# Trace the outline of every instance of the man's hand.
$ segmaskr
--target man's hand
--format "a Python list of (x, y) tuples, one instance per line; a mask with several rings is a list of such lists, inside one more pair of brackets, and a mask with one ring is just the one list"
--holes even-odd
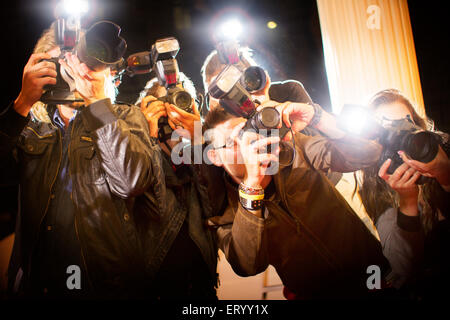
[[(314, 115), (314, 109), (311, 105), (302, 103), (297, 103), (287, 102), (274, 104), (274, 101), (266, 101), (260, 105), (257, 109), (258, 111), (266, 107), (275, 107), (281, 116), (281, 120), (278, 128), (281, 128), (283, 122), (287, 128), (292, 128), (293, 132), (298, 132), (304, 129), (309, 124), (311, 120)], [(292, 135), (289, 131), (283, 139), (284, 140), (292, 140)]]
[(413, 168), (418, 171), (423, 175), (429, 177), (436, 178), (436, 179), (444, 189), (448, 192), (450, 191), (450, 161), (446, 154), (444, 150), (439, 146), (437, 155), (433, 160), (428, 163), (424, 163), (408, 158), (404, 151), (400, 151), (398, 152), (403, 161)]
[(54, 63), (47, 61), (41, 61), (44, 59), (48, 59), (52, 58), (50, 54), (44, 53), (40, 53), (36, 54), (32, 54), (24, 68), (23, 74), (21, 91), (14, 103), (14, 109), (20, 114), (25, 117), (27, 116), (31, 108), (40, 98), (43, 92), (43, 87), (46, 85), (52, 85), (56, 84), (56, 75), (57, 77), (56, 67)]
[(150, 136), (158, 139), (158, 122), (161, 116), (167, 116), (166, 108), (167, 102), (166, 104), (162, 101), (157, 100), (154, 96), (149, 95), (142, 99), (140, 108), (144, 115), (149, 125)]
[(67, 72), (75, 81), (75, 88), (83, 98), (86, 106), (87, 106), (99, 100), (107, 98), (105, 91), (105, 83), (106, 79), (110, 78), (110, 69), (106, 68), (100, 71), (95, 71), (88, 68), (86, 64), (80, 62), (76, 55), (69, 53), (65, 53), (66, 61), (60, 59), (59, 62)]
[(188, 139), (194, 140), (194, 125), (196, 121), (200, 122), (200, 114), (198, 110), (193, 98), (192, 102), (191, 107), (194, 113), (194, 114), (185, 111), (171, 104), (167, 104), (167, 113), (169, 121), (168, 120), (169, 124), (174, 130), (178, 130), (179, 134), (184, 137)]
[[(249, 187), (259, 188), (263, 187), (263, 181), (267, 176), (267, 172), (271, 163), (277, 163), (279, 160), (278, 155), (280, 150), (278, 144), (280, 140), (279, 136), (269, 137), (263, 137), (255, 132), (249, 131), (244, 132), (240, 139), (239, 134), (246, 122), (242, 122), (233, 129), (230, 138), (234, 140), (237, 144), (246, 168), (246, 172), (242, 182)], [(271, 153), (267, 153), (267, 146), (272, 144), (275, 151)]]
[(378, 174), (389, 186), (399, 194), (400, 202), (400, 208), (401, 212), (407, 215), (418, 215), (418, 200), (419, 188), (415, 183), (421, 174), (406, 163), (404, 163), (397, 168), (392, 175), (388, 175), (387, 171), (391, 163), (391, 159), (387, 159), (380, 168)]

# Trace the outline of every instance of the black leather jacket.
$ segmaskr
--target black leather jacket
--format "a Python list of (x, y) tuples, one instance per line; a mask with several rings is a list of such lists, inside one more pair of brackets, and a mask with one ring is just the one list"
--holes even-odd
[[(159, 199), (164, 181), (162, 170), (160, 149), (155, 140), (149, 136), (148, 126), (144, 117), (137, 107), (122, 105), (111, 105), (109, 98), (95, 102), (87, 107), (82, 108), (73, 121), (69, 151), (70, 173), (73, 185), (71, 197), (76, 208), (75, 219), (76, 233), (81, 245), (82, 257), (90, 285), (96, 293), (102, 296), (126, 296), (131, 292), (136, 292), (142, 272), (142, 250), (129, 204), (129, 200), (149, 189), (153, 189), (155, 196)], [(27, 279), (30, 273), (31, 256), (38, 239), (40, 227), (48, 209), (61, 159), (62, 149), (61, 134), (53, 124), (40, 121), (31, 116), (25, 118), (16, 113), (11, 104), (0, 116), (0, 145), (1, 185), (19, 183), (20, 187), (20, 210), (17, 221), (15, 242), (9, 272), (9, 282), (19, 291), (27, 286)]]

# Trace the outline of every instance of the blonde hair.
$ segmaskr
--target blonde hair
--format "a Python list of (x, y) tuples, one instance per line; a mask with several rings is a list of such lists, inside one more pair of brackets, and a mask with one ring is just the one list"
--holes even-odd
[[(147, 82), (144, 88), (140, 93), (138, 98), (134, 104), (139, 106), (143, 98), (144, 98), (149, 95), (156, 96), (157, 91), (159, 88), (163, 88), (159, 83), (157, 77), (153, 78)], [(184, 89), (190, 94), (192, 98), (196, 98), (197, 94), (193, 83), (190, 78), (186, 76), (183, 72), (180, 72), (179, 75), (180, 82), (182, 83)]]
[[(202, 77), (203, 85), (205, 91), (205, 95), (208, 90), (208, 84), (211, 80), (211, 78), (217, 74), (222, 70), (223, 70), (226, 65), (221, 62), (218, 54), (217, 50), (214, 50), (206, 57), (200, 72)], [(252, 57), (252, 50), (247, 47), (239, 47), (240, 62), (246, 67), (253, 66), (258, 65)]]

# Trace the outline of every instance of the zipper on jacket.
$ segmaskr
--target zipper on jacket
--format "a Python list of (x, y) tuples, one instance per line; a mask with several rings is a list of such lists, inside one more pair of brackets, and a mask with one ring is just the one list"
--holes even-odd
[[(92, 283), (89, 276), (84, 254), (83, 250), (83, 246), (79, 236), (78, 226), (77, 219), (77, 210), (75, 210), (74, 217), (74, 222), (75, 232), (78, 240), (80, 244), (80, 248), (81, 256), (84, 267), (89, 284), (91, 288), (93, 288)], [(71, 143), (73, 140), (73, 133), (75, 125), (76, 118), (75, 118), (72, 123), (71, 133), (70, 134), (71, 141), (69, 144), (68, 151), (68, 155), (69, 169), (68, 171), (69, 175), (71, 181), (72, 179), (70, 167)], [(75, 208), (77, 207), (76, 206), (73, 200), (73, 191), (72, 189), (70, 196), (71, 200), (73, 203)], [(72, 187), (73, 185), (73, 180), (72, 182)]]
[(58, 128), (58, 131), (57, 129), (58, 134), (60, 149), (60, 155), (57, 168), (56, 173), (50, 186), (50, 190), (48, 199), (46, 207), (43, 215), (40, 221), (39, 225), (39, 229), (38, 235), (36, 241), (33, 246), (29, 260), (28, 275), (30, 275), (31, 267), (30, 269), (31, 264), (31, 260), (32, 256), (40, 237), (39, 236), (43, 221), (45, 218), (49, 207), (52, 194), (52, 190), (56, 180), (60, 168), (62, 156), (62, 146), (61, 133)]

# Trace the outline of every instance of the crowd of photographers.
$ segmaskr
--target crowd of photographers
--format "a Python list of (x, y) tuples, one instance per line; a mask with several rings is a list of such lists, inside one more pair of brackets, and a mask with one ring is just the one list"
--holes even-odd
[[(430, 127), (432, 122), (419, 117), (412, 104), (400, 91), (389, 89), (376, 93), (366, 107), (347, 106), (339, 117), (327, 112), (312, 100), (300, 82), (293, 80), (272, 83), (269, 75), (252, 59), (250, 50), (241, 47), (234, 41), (218, 41), (216, 48), (206, 59), (201, 70), (204, 95), (200, 95), (188, 77), (179, 71), (176, 56), (180, 47), (175, 37), (157, 40), (150, 50), (122, 59), (126, 46), (117, 25), (102, 21), (79, 35), (79, 41), (69, 50), (59, 37), (57, 24), (44, 32), (24, 69), (20, 94), (0, 115), (1, 186), (19, 186), (15, 239), (8, 274), (8, 298), (131, 298), (160, 300), (183, 299), (217, 299), (218, 276), (216, 272), (219, 247), (238, 276), (256, 275), (273, 264), (283, 283), (285, 297), (289, 299), (352, 298), (432, 299), (444, 297), (450, 282), (448, 251), (450, 228), (448, 221), (450, 183), (449, 136)], [(134, 105), (113, 103), (123, 74), (146, 74), (151, 70), (156, 76), (141, 91), (139, 98)], [(341, 123), (351, 111), (362, 111), (367, 118), (366, 134), (349, 133)], [(80, 277), (72, 278), (68, 266), (74, 266)]]

